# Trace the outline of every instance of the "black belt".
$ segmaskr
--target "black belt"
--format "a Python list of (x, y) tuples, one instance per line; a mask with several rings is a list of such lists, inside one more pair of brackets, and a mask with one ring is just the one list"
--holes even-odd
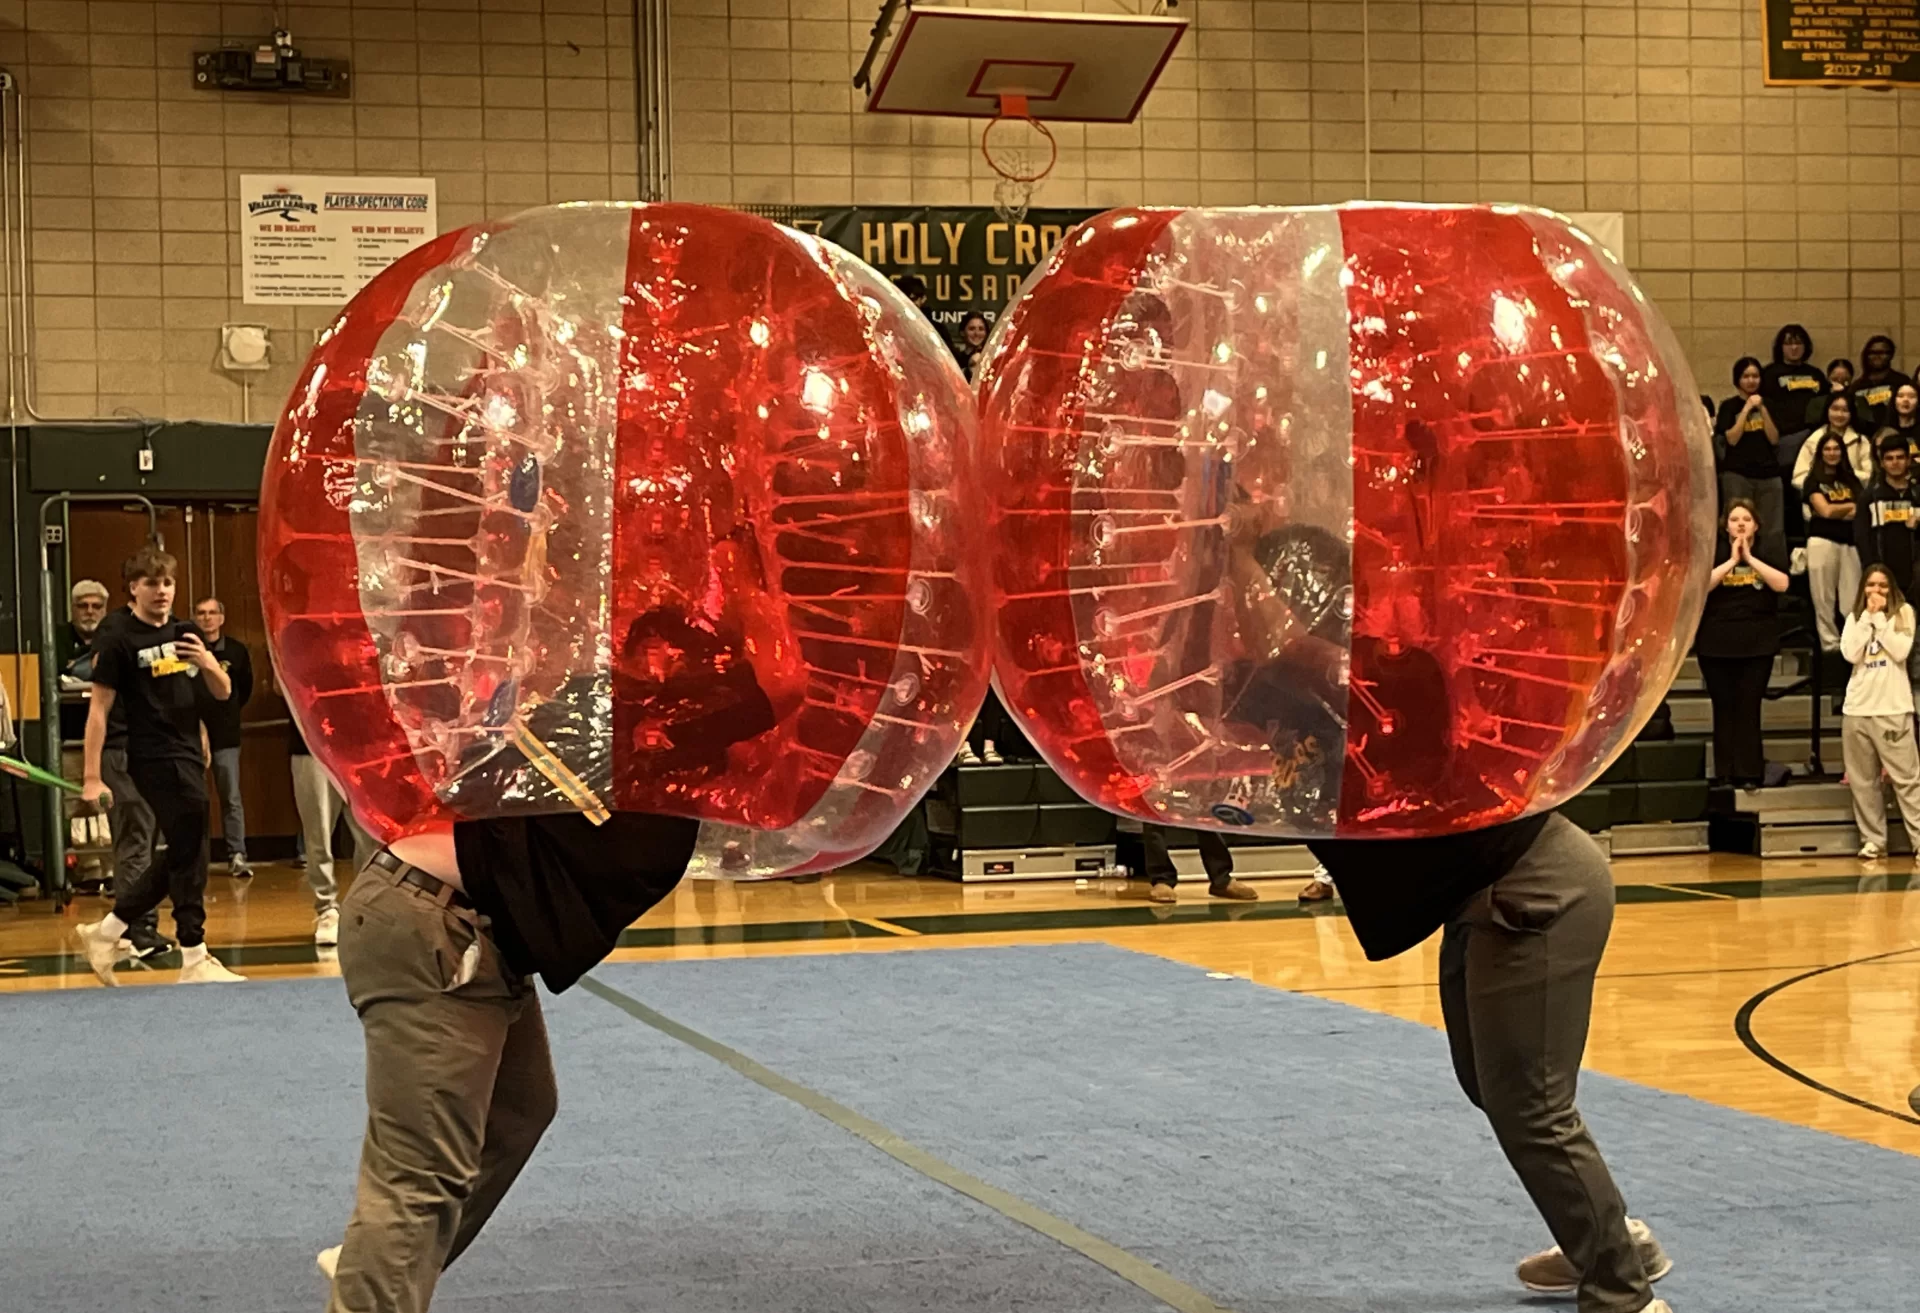
[(442, 906), (454, 906), (474, 911), (472, 903), (461, 890), (405, 862), (388, 849), (382, 848), (368, 863), (368, 867), (377, 867), (395, 876), (397, 883), (414, 887)]

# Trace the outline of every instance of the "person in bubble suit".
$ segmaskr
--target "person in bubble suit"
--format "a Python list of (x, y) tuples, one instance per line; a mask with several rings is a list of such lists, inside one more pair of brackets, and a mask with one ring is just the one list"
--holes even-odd
[[(1309, 840), (1308, 847), (1338, 888), (1350, 925), (1370, 961), (1396, 957), (1442, 932), (1438, 988), (1456, 1076), (1468, 1099), (1485, 1114), (1499, 1144), (1558, 1244), (1519, 1263), (1517, 1277), (1530, 1291), (1577, 1296), (1580, 1313), (1672, 1313), (1650, 1288), (1673, 1266), (1651, 1229), (1628, 1215), (1620, 1193), (1574, 1101), (1590, 1022), (1595, 977), (1609, 937), (1615, 893), (1607, 859), (1590, 837), (1558, 813), (1548, 812), (1468, 832), (1418, 839)], [(1338, 730), (1351, 621), (1338, 601), (1349, 583), (1346, 547), (1322, 529), (1286, 524), (1252, 460), (1241, 470), (1232, 505), (1227, 574), (1243, 645), (1249, 648), (1234, 717), (1267, 727), (1295, 726), (1302, 744)]]
[[(674, 890), (695, 850), (698, 820), (618, 811), (462, 820), (397, 839), (374, 855), (340, 906), (339, 958), (344, 984), (366, 1032), (368, 1113), (354, 1209), (342, 1244), (319, 1253), (318, 1266), (333, 1281), (328, 1313), (416, 1313), (429, 1307), (440, 1273), (467, 1250), (507, 1193), (556, 1113), (557, 1093), (547, 1034), (532, 978), (559, 994), (611, 953), (625, 927)], [(662, 768), (683, 772), (724, 768), (727, 745), (759, 735), (775, 723), (773, 706), (741, 659), (727, 663), (740, 674), (719, 691), (698, 672), (620, 691), (635, 705), (682, 708), (663, 717)], [(637, 619), (627, 646), (666, 634), (710, 660), (721, 645), (738, 655), (739, 636), (696, 629), (662, 607)], [(587, 680), (555, 700), (592, 696)]]

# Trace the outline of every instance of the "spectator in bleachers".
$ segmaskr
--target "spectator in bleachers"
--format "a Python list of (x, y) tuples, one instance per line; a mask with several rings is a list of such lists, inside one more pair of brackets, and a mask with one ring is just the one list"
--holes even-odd
[(1854, 420), (1852, 398), (1844, 391), (1838, 391), (1825, 398), (1824, 422), (1802, 445), (1792, 473), (1793, 486), (1803, 492), (1820, 443), (1827, 436), (1838, 436), (1843, 443), (1856, 477), (1863, 486), (1870, 483), (1877, 471), (1876, 446), (1870, 434), (1858, 427)]
[(974, 311), (965, 315), (960, 326), (960, 339), (951, 347), (957, 360), (969, 382), (974, 381), (976, 364), (989, 336), (990, 326), (984, 314)]
[(1794, 323), (1783, 326), (1777, 333), (1772, 346), (1772, 361), (1762, 372), (1761, 394), (1778, 432), (1783, 435), (1798, 433), (1817, 426), (1807, 419), (1807, 403), (1828, 392), (1827, 380), (1818, 368), (1811, 364), (1812, 342), (1807, 330), (1801, 325)]
[(1876, 432), (1887, 423), (1891, 414), (1893, 394), (1901, 384), (1913, 382), (1911, 378), (1893, 367), (1896, 350), (1894, 340), (1882, 333), (1868, 338), (1862, 349), (1861, 373), (1853, 385), (1857, 422), (1869, 432)]
[(227, 613), (222, 601), (212, 596), (202, 599), (195, 607), (195, 622), (203, 641), (231, 681), (231, 692), (225, 700), (213, 699), (203, 687), (201, 711), (222, 813), (222, 840), (228, 855), (228, 874), (238, 878), (251, 878), (252, 872), (246, 854), (245, 819), (241, 790), (241, 712), (252, 693), (254, 680), (248, 648), (239, 640), (223, 633)]
[(1827, 387), (1823, 394), (1810, 399), (1807, 404), (1805, 422), (1809, 428), (1817, 427), (1825, 413), (1825, 396), (1837, 393), (1845, 393), (1850, 390), (1855, 376), (1855, 368), (1852, 361), (1846, 358), (1836, 358), (1829, 362), (1826, 369)]
[(1895, 389), (1889, 409), (1888, 422), (1876, 433), (1876, 444), (1890, 436), (1904, 437), (1908, 443), (1910, 454), (1920, 456), (1920, 387), (1913, 382), (1904, 382)]
[(1720, 405), (1715, 422), (1716, 445), (1720, 448), (1720, 494), (1723, 507), (1742, 499), (1753, 504), (1765, 536), (1763, 540), (1770, 556), (1785, 557), (1785, 513), (1778, 450), (1780, 434), (1761, 396), (1763, 369), (1756, 357), (1742, 357), (1731, 370), (1735, 393)]
[(1868, 569), (1845, 627), (1841, 652), (1853, 666), (1843, 711), (1843, 754), (1863, 860), (1877, 860), (1887, 853), (1886, 805), (1881, 774), (1891, 783), (1909, 836), (1920, 836), (1920, 749), (1916, 749), (1913, 692), (1905, 667), (1914, 645), (1915, 616), (1888, 568), (1876, 565)]
[(1896, 436), (1878, 447), (1879, 470), (1867, 489), (1862, 511), (1855, 518), (1858, 548), (1863, 565), (1883, 564), (1891, 570), (1904, 595), (1914, 595), (1913, 584), (1916, 558), (1915, 537), (1920, 521), (1910, 480), (1911, 457), (1905, 442)]
[(1824, 651), (1837, 651), (1841, 646), (1841, 616), (1859, 592), (1861, 565), (1853, 521), (1864, 498), (1864, 488), (1850, 461), (1845, 439), (1838, 433), (1823, 429), (1821, 435), (1807, 445), (1812, 449), (1812, 467), (1802, 484), (1806, 507), (1808, 575), (1818, 638)]
[(1727, 505), (1703, 614), (1694, 648), (1713, 709), (1713, 770), (1716, 778), (1742, 788), (1758, 788), (1765, 782), (1765, 763), (1760, 713), (1779, 645), (1778, 595), (1790, 585), (1784, 550), (1772, 559), (1752, 502), (1737, 498)]

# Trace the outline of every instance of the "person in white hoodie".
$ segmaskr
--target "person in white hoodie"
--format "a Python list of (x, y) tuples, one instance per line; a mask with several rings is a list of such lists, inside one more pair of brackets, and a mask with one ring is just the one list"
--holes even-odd
[(1914, 696), (1905, 665), (1915, 639), (1915, 615), (1889, 569), (1876, 563), (1865, 571), (1858, 598), (1842, 632), (1841, 652), (1853, 666), (1843, 709), (1843, 754), (1861, 846), (1858, 855), (1863, 860), (1879, 860), (1887, 851), (1886, 807), (1881, 783), (1882, 769), (1893, 788), (1909, 838), (1920, 839), (1920, 748), (1915, 747)]
[(1825, 407), (1826, 423), (1812, 434), (1800, 447), (1793, 466), (1791, 482), (1796, 491), (1804, 490), (1807, 478), (1812, 469), (1820, 443), (1830, 433), (1843, 440), (1848, 457), (1857, 477), (1863, 485), (1871, 480), (1876, 471), (1875, 446), (1872, 436), (1857, 426), (1853, 403), (1847, 393), (1834, 393)]

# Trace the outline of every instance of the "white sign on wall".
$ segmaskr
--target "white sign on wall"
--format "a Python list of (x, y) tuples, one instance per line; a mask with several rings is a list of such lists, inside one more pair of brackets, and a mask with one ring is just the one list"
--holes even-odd
[(343, 305), (388, 264), (438, 235), (435, 182), (432, 178), (242, 175), (240, 217), (242, 242), (243, 299), (246, 304)]

